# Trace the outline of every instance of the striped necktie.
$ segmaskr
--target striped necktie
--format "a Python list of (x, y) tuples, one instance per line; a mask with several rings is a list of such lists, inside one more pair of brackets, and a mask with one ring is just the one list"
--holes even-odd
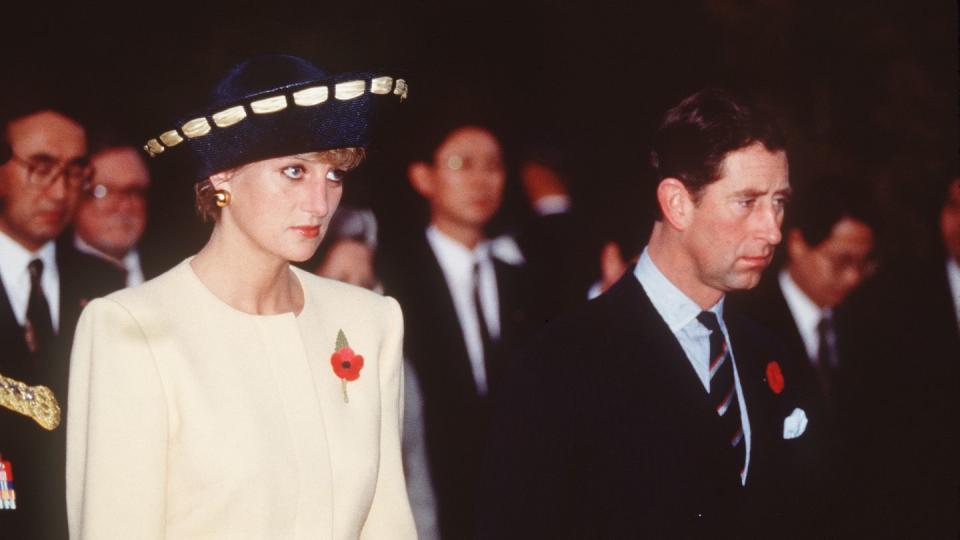
[(698, 321), (710, 331), (710, 370), (709, 397), (722, 424), (722, 428), (736, 463), (740, 464), (739, 474), (745, 465), (745, 444), (743, 433), (738, 399), (736, 394), (733, 363), (725, 337), (719, 326), (716, 315), (708, 311), (703, 311), (697, 317)]

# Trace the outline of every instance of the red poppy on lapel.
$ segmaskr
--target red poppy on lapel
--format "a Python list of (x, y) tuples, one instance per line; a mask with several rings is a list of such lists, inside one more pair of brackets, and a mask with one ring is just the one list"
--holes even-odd
[(363, 357), (354, 353), (350, 347), (347, 339), (341, 328), (338, 332), (336, 340), (335, 351), (332, 355), (330, 361), (334, 372), (337, 377), (341, 378), (342, 384), (342, 388), (345, 402), (349, 403), (347, 391), (347, 382), (357, 380), (364, 363)]
[(776, 394), (780, 394), (784, 387), (784, 378), (779, 363), (775, 361), (772, 361), (767, 364), (766, 371), (766, 379), (772, 391)]

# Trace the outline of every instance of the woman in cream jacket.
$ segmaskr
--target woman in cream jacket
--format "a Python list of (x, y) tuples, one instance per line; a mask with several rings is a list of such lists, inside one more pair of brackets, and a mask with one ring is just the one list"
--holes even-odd
[(289, 265), (313, 255), (340, 200), (344, 172), (360, 163), (366, 143), (368, 118), (374, 108), (405, 96), (405, 82), (377, 73), (329, 75), (301, 58), (275, 55), (254, 58), (233, 68), (215, 89), (210, 105), (178, 122), (144, 148), (158, 159), (175, 159), (197, 182), (197, 209), (216, 220), (211, 238), (200, 252), (152, 281), (89, 303), (81, 317), (73, 349), (68, 412), (67, 496), (70, 537), (83, 539), (300, 538), (416, 538), (406, 495), (400, 453), (402, 315), (396, 302), (361, 289), (319, 278)]

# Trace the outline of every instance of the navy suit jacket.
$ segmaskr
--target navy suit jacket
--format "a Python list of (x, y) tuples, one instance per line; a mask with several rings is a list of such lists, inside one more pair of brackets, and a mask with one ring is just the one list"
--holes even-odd
[(473, 535), (476, 489), (489, 415), (489, 395), (496, 392), (502, 383), (502, 367), (509, 351), (529, 333), (523, 269), (494, 259), (500, 308), (501, 335), (497, 365), (501, 368), (488, 371), (488, 396), (482, 396), (478, 394), (460, 324), (441, 268), (424, 235), (420, 235), (396, 253), (383, 255), (382, 271), (385, 293), (397, 299), (403, 311), (405, 324), (404, 352), (420, 383), (428, 460), (437, 496), (439, 527), (444, 538), (469, 538)]
[(12, 538), (66, 539), (65, 481), (65, 426), (70, 352), (76, 323), (83, 307), (88, 301), (124, 287), (124, 276), (113, 265), (60, 244), (57, 246), (57, 259), (60, 281), (60, 305), (59, 334), (47, 353), (41, 358), (34, 358), (28, 350), (23, 331), (14, 314), (4, 287), (0, 285), (0, 373), (32, 386), (45, 385), (53, 391), (61, 408), (61, 425), (53, 431), (46, 431), (30, 418), (0, 407), (0, 455), (12, 465), (17, 501), (17, 510), (0, 510), (0, 536)]
[(778, 360), (775, 346), (749, 322), (730, 313), (725, 314), (751, 426), (752, 448), (746, 488), (740, 485), (738, 466), (723, 449), (728, 442), (709, 399), (680, 345), (631, 271), (606, 293), (571, 316), (550, 325), (525, 351), (508, 377), (505, 391), (497, 398), (485, 470), (479, 538), (638, 538), (783, 536), (787, 491), (783, 448), (792, 442), (782, 440), (783, 419), (793, 410), (789, 377), (781, 394), (766, 379), (767, 364)]
[(927, 259), (902, 260), (900, 266), (888, 268), (871, 283), (865, 284), (862, 310), (862, 328), (869, 333), (869, 368), (862, 371), (863, 404), (862, 454), (865, 501), (860, 530), (874, 538), (951, 538), (960, 532), (960, 360), (960, 333), (947, 279), (944, 256)]

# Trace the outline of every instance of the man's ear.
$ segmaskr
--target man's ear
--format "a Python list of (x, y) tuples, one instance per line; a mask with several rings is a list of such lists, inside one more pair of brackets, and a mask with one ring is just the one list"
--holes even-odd
[(786, 235), (786, 244), (788, 256), (792, 260), (801, 258), (809, 252), (811, 248), (803, 237), (802, 232), (797, 228), (791, 228)]
[(412, 187), (422, 196), (428, 200), (432, 197), (434, 185), (433, 180), (433, 172), (430, 166), (426, 162), (418, 161), (408, 165), (408, 178)]
[(695, 205), (691, 194), (680, 180), (675, 178), (664, 178), (657, 187), (657, 196), (658, 202), (665, 221), (673, 228), (681, 231), (686, 229), (689, 225)]

